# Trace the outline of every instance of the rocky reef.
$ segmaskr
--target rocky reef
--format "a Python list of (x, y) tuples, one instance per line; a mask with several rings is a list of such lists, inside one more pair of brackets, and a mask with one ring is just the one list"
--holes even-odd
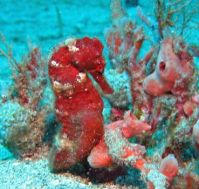
[[(113, 183), (116, 188), (181, 189), (197, 189), (199, 184), (199, 97), (197, 60), (198, 54), (198, 47), (191, 44), (184, 37), (186, 27), (192, 18), (186, 20), (185, 13), (188, 5), (192, 6), (193, 1), (183, 0), (167, 3), (163, 0), (156, 0), (153, 20), (143, 12), (140, 1), (131, 1), (111, 0), (110, 4), (112, 24), (105, 31), (104, 38), (105, 43), (94, 37), (70, 38), (55, 46), (48, 58), (42, 56), (39, 48), (32, 48), (20, 62), (16, 60), (8, 43), (2, 34), (1, 40), (4, 47), (0, 49), (0, 55), (6, 57), (11, 68), (13, 85), (8, 94), (1, 99), (0, 116), (0, 144), (6, 147), (19, 161), (48, 159), (49, 172), (67, 177), (66, 172), (79, 176), (93, 183), (96, 187), (102, 183)], [(133, 9), (137, 6), (136, 12), (139, 21), (131, 17), (125, 8), (124, 3)], [(182, 26), (180, 30), (173, 24), (176, 17), (182, 20)], [(107, 55), (103, 56), (104, 44)]]

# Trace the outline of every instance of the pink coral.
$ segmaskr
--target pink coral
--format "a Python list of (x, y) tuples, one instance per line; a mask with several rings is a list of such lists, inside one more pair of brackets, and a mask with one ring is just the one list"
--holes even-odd
[(177, 54), (175, 52), (174, 46), (175, 40), (171, 38), (167, 38), (162, 42), (160, 50), (157, 61), (157, 64), (155, 70), (152, 74), (145, 78), (143, 85), (144, 90), (149, 94), (153, 96), (158, 96), (162, 95), (167, 92), (172, 92), (172, 91), (175, 87), (176, 82), (182, 79), (184, 80), (189, 78), (193, 73), (193, 69), (191, 63), (190, 65), (190, 60), (186, 54), (186, 52), (182, 51)]
[(134, 136), (142, 133), (151, 129), (150, 125), (141, 121), (137, 120), (137, 118), (128, 111), (129, 112), (126, 112), (124, 116), (124, 120), (120, 120), (112, 123), (106, 126), (105, 127), (105, 134), (97, 146), (94, 147), (89, 156), (88, 159), (89, 164), (93, 167), (97, 168), (102, 167), (111, 166), (113, 162), (116, 162), (120, 164), (129, 164), (133, 166), (140, 166), (141, 160), (145, 152), (145, 147), (138, 144), (135, 144), (129, 143), (127, 139)]
[(162, 160), (160, 165), (160, 169), (159, 171), (166, 176), (169, 182), (171, 182), (176, 175), (177, 175), (178, 171), (178, 163), (176, 159), (173, 154), (170, 154)]
[[(133, 136), (135, 136), (151, 129), (150, 125), (141, 121), (137, 120), (135, 116), (129, 111), (125, 113), (123, 120), (117, 121), (110, 124), (105, 127), (105, 135), (97, 145), (93, 148), (88, 158), (88, 161), (91, 167), (96, 168), (100, 168), (112, 166), (114, 162), (121, 165), (129, 165), (140, 170), (144, 176), (148, 177), (148, 175), (153, 178), (153, 174), (162, 174), (162, 179), (167, 178), (168, 182), (171, 182), (178, 172), (178, 163), (175, 157), (170, 154), (165, 158), (161, 162), (159, 170), (153, 166), (151, 168), (151, 160), (144, 157), (145, 147), (138, 144), (129, 143), (127, 139)], [(155, 181), (152, 179), (147, 182), (148, 187), (152, 189), (155, 185)]]
[(199, 94), (197, 94), (192, 97), (192, 101), (196, 104), (199, 105)]
[(151, 110), (151, 100), (150, 96), (145, 93), (142, 86), (143, 80), (146, 77), (145, 66), (152, 58), (154, 52), (154, 48), (151, 48), (145, 56), (140, 60), (138, 58), (140, 51), (144, 41), (145, 41), (145, 37), (142, 29), (137, 28), (135, 24), (128, 16), (128, 15), (122, 8), (120, 1), (112, 1), (112, 6), (114, 9), (112, 10), (113, 18), (113, 25), (106, 33), (106, 39), (109, 49), (109, 56), (112, 62), (115, 67), (119, 68), (120, 71), (126, 70), (130, 77), (131, 83), (131, 87), (132, 103), (134, 106), (134, 113), (141, 112), (141, 114), (145, 116), (146, 121)]

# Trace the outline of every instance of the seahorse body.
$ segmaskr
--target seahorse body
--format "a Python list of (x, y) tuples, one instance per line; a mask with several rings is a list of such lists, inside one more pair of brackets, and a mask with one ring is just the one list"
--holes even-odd
[(105, 63), (102, 54), (103, 46), (97, 38), (92, 39), (85, 37), (86, 38), (68, 40), (65, 45), (61, 46), (53, 53), (49, 63), (49, 74), (55, 96), (56, 96), (55, 103), (56, 116), (61, 125), (57, 132), (50, 154), (50, 166), (52, 170), (56, 171), (68, 168), (80, 161), (87, 156), (91, 150), (99, 141), (103, 134), (103, 118), (102, 116), (103, 104), (102, 100), (87, 73), (91, 74), (93, 77), (99, 84), (105, 93), (112, 93), (112, 90), (106, 82), (103, 76), (103, 74)]

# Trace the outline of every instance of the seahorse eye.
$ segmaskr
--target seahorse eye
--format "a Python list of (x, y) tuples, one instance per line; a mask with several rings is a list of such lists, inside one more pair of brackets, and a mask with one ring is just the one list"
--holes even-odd
[(159, 67), (160, 71), (164, 71), (166, 68), (166, 63), (163, 61), (162, 60), (159, 64)]

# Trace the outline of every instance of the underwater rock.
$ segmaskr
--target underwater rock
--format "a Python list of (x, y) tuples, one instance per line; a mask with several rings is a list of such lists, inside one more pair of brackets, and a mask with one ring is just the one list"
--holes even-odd
[(108, 82), (111, 83), (112, 88), (114, 89), (114, 93), (112, 95), (108, 96), (108, 95), (106, 96), (109, 100), (112, 106), (115, 107), (125, 109), (127, 109), (131, 104), (132, 99), (131, 98), (131, 92), (129, 78), (127, 73), (126, 72), (122, 72), (120, 73), (115, 69), (107, 69), (106, 71), (105, 69), (105, 74), (107, 77)]
[(53, 53), (49, 63), (49, 74), (54, 92), (55, 96), (55, 110), (57, 118), (61, 126), (58, 128), (52, 148), (49, 156), (50, 166), (53, 171), (59, 171), (70, 167), (85, 158), (89, 154), (91, 150), (99, 141), (103, 134), (103, 118), (102, 113), (103, 107), (103, 103), (101, 98), (88, 75), (89, 73), (96, 80), (105, 93), (112, 94), (112, 89), (110, 88), (103, 75), (105, 64), (102, 54), (103, 46), (99, 40), (95, 38), (91, 39), (86, 37), (82, 39), (68, 39), (65, 44), (57, 48)]
[(44, 122), (42, 114), (40, 114), (38, 118), (36, 112), (22, 106), (19, 103), (15, 102), (9, 102), (2, 104), (2, 105), (0, 109), (0, 142), (12, 152), (15, 156), (19, 157), (23, 157), (30, 156), (36, 152), (38, 148), (42, 146), (42, 141), (44, 133)]

